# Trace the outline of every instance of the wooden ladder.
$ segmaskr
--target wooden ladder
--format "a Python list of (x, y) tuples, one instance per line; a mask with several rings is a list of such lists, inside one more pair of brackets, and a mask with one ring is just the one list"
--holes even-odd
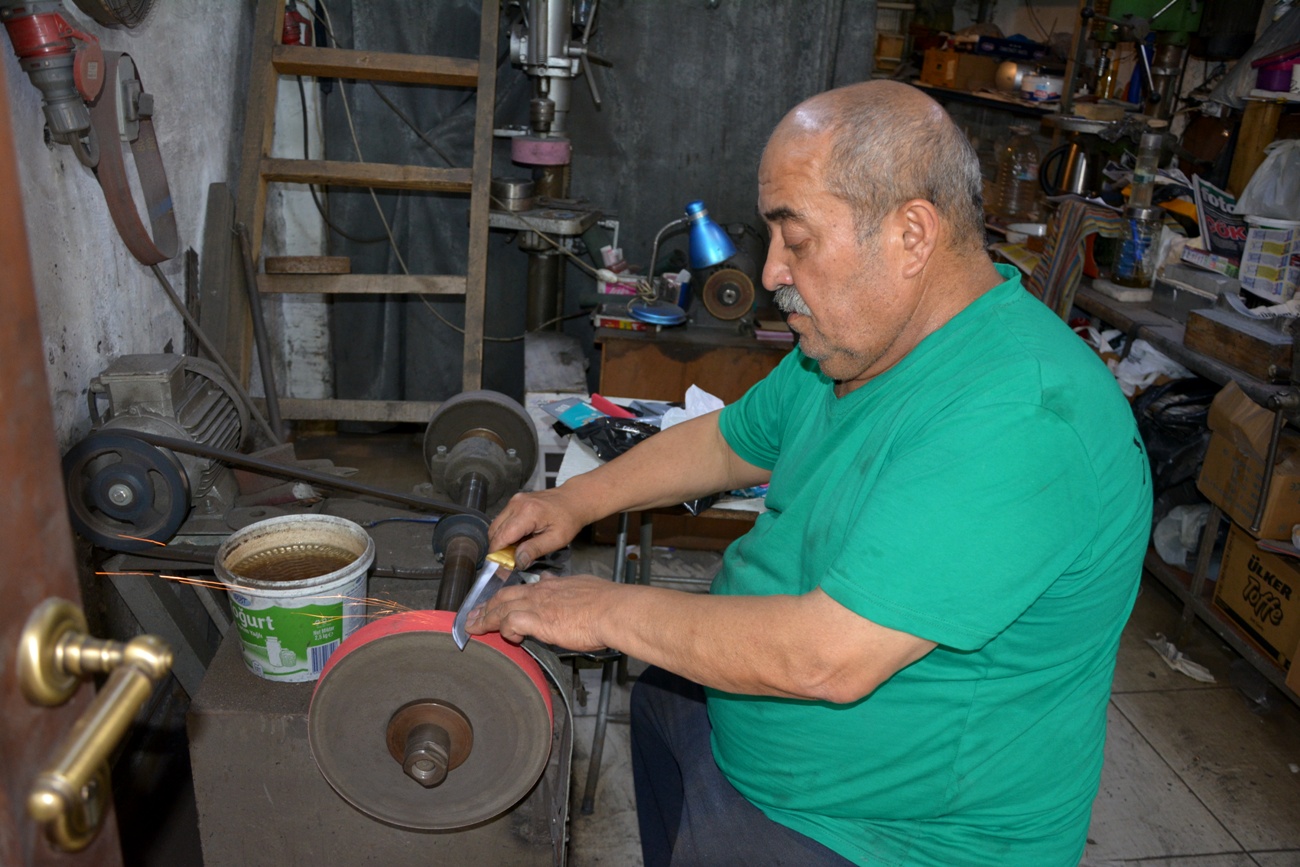
[[(256, 274), (260, 293), (334, 293), (464, 295), (463, 390), (481, 388), (487, 254), (499, 0), (484, 0), (478, 60), (280, 44), (286, 0), (259, 0), (256, 12), (249, 82), (249, 96), (235, 213), (236, 221), (247, 227), (253, 256), (260, 256), (268, 186), (271, 182), (463, 193), (470, 194), (468, 266), (466, 275)], [(477, 91), (473, 165), (469, 168), (446, 168), (361, 162), (272, 158), (278, 83), (281, 74), (473, 88)], [(427, 423), (438, 403), (421, 401), (298, 399), (280, 397), (279, 406), (283, 420), (341, 420)], [(244, 328), (241, 356), (232, 365), (247, 382), (252, 341), (249, 327)], [(241, 293), (231, 292), (230, 322), (249, 322), (247, 303), (239, 304)]]

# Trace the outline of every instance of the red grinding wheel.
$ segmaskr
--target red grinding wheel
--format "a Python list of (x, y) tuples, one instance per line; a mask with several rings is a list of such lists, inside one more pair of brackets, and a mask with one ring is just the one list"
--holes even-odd
[[(451, 830), (480, 823), (508, 811), (529, 792), (544, 771), (550, 756), (553, 716), (550, 688), (540, 665), (526, 651), (494, 635), (474, 636), (462, 653), (451, 636), (454, 611), (414, 611), (381, 618), (358, 630), (333, 653), (316, 687), (309, 710), (308, 735), (312, 755), (326, 780), (344, 799), (363, 812), (389, 824), (419, 830)], [(442, 781), (428, 788), (406, 773), (389, 742), (403, 740), (412, 717), (442, 723), (452, 757)], [(425, 714), (412, 713), (411, 707), (425, 707)]]

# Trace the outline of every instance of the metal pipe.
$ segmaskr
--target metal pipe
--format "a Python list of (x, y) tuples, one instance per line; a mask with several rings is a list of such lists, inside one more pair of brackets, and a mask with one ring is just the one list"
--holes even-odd
[(1284, 410), (1280, 403), (1275, 410), (1272, 430), (1266, 459), (1262, 472), (1261, 487), (1251, 527), (1251, 531), (1254, 535), (1259, 533), (1271, 486), (1271, 479), (1284, 419)]
[[(562, 295), (561, 282), (563, 271), (561, 257), (553, 251), (533, 252), (528, 255), (526, 330), (530, 332), (538, 330), (556, 318)], [(561, 330), (561, 323), (553, 322), (552, 330)]]
[[(587, 777), (580, 811), (585, 815), (590, 815), (594, 809), (594, 799), (599, 777), (609, 713), (610, 692), (614, 681), (619, 656), (604, 662), (602, 668), (601, 687)], [(627, 511), (619, 514), (613, 577), (614, 583), (625, 583), (627, 560), (628, 526), (629, 520)]]
[(235, 228), (239, 238), (245, 275), (245, 287), (248, 297), (254, 337), (266, 400), (269, 425), (278, 432), (282, 429), (279, 402), (261, 296), (256, 283), (256, 269), (247, 226), (240, 222)]

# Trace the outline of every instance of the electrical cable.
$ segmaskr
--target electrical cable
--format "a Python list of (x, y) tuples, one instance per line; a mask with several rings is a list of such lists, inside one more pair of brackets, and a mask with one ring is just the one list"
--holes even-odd
[(1045, 44), (1050, 42), (1050, 35), (1043, 27), (1034, 9), (1031, 0), (1023, 0), (1024, 5), (1029, 14), (1031, 20), (1042, 37)]
[[(321, 218), (328, 228), (347, 240), (360, 244), (368, 244), (383, 243), (388, 240), (386, 236), (378, 236), (371, 238), (361, 238), (351, 234), (337, 225), (330, 219), (317, 194), (315, 186), (311, 184), (307, 184), (313, 202)], [(302, 76), (296, 76), (302, 112), (303, 144), (304, 159), (310, 159), (309, 146), (309, 128), (307, 114), (307, 104)]]

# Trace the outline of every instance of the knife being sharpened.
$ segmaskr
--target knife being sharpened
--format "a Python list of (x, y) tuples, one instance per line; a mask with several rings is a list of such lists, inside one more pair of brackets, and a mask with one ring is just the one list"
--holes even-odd
[(463, 651), (469, 640), (466, 625), (469, 614), (475, 609), (484, 605), (504, 587), (522, 583), (533, 583), (540, 579), (538, 575), (514, 569), (514, 548), (510, 547), (488, 555), (474, 583), (466, 595), (454, 618), (452, 634), (458, 648)]

